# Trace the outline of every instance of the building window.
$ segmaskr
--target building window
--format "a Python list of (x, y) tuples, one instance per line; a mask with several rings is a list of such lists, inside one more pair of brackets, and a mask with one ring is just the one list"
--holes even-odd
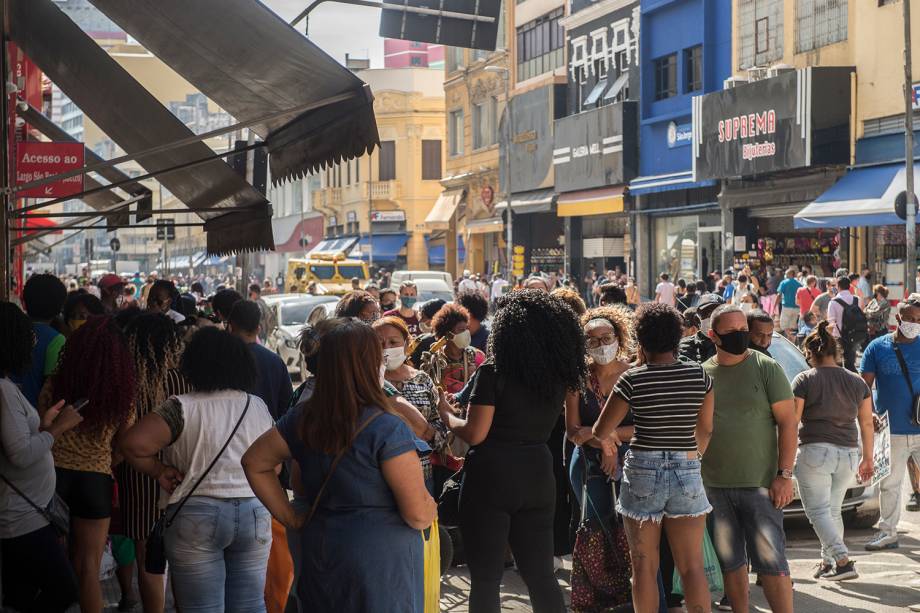
[(500, 5), (499, 16), (497, 27), (496, 50), (497, 51), (506, 49), (506, 34), (505, 11), (504, 1), (502, 1)]
[(346, 162), (346, 183), (347, 185), (351, 185), (352, 181), (351, 176), (351, 169), (352, 163), (350, 160)]
[(418, 56), (414, 56), (410, 58), (410, 65), (413, 66), (421, 66), (423, 65), (422, 58)]
[(703, 89), (703, 67), (702, 63), (703, 49), (701, 45), (684, 50), (684, 56), (685, 92), (688, 93), (698, 91)]
[(676, 54), (671, 54), (654, 60), (655, 88), (655, 100), (660, 100), (669, 98), (677, 95), (677, 59)]
[(355, 182), (356, 184), (360, 183), (360, 173), (361, 159), (356, 157), (355, 162)]
[(563, 16), (563, 9), (559, 8), (533, 21), (527, 23), (517, 28), (517, 81), (523, 81), (556, 69), (564, 63), (564, 31), (560, 21)]
[(439, 180), (442, 178), (441, 147), (441, 140), (422, 140), (422, 180)]
[(464, 144), (463, 140), (464, 132), (464, 119), (462, 110), (457, 110), (449, 113), (449, 152), (451, 156), (455, 156), (462, 155), (464, 151)]
[(395, 141), (382, 141), (380, 145), (378, 177), (378, 181), (387, 181), (396, 179), (395, 163), (396, 159), (395, 152)]
[(739, 69), (767, 66), (773, 61), (781, 59), (783, 54), (783, 0), (739, 0), (738, 9), (738, 39)]
[(450, 73), (464, 68), (464, 56), (463, 58), (464, 49), (460, 47), (447, 47), (447, 59), (446, 57), (447, 65), (447, 72)]
[(483, 60), (487, 58), (492, 52), (492, 51), (480, 49), (472, 49), (472, 61), (474, 62)]
[(796, 52), (805, 52), (841, 41), (846, 40), (848, 35), (848, 0), (797, 0), (796, 9)]

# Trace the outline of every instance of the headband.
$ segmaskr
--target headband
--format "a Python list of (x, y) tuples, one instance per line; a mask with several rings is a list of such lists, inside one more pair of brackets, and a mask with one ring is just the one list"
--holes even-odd
[(612, 322), (604, 318), (593, 318), (586, 323), (583, 328), (586, 333), (602, 327), (609, 328), (615, 331), (615, 327)]

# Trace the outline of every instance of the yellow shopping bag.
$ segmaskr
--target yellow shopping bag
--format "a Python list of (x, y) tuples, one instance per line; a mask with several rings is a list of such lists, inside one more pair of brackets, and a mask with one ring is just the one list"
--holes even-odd
[(438, 613), (440, 609), (440, 592), (441, 574), (439, 526), (436, 519), (430, 528), (422, 531), (424, 550), (424, 613)]

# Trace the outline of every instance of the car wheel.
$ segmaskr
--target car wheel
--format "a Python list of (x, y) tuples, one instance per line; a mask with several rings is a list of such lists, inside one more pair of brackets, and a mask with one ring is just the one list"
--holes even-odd
[(880, 509), (864, 510), (860, 506), (859, 508), (843, 513), (844, 524), (846, 528), (863, 529), (872, 528), (880, 519)]

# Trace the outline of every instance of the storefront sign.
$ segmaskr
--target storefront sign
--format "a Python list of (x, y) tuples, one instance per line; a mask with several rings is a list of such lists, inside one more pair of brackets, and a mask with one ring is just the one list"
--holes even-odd
[(692, 123), (678, 124), (673, 121), (669, 123), (667, 131), (667, 141), (668, 147), (672, 149), (679, 147), (689, 146), (692, 141)]
[(399, 210), (397, 211), (371, 211), (371, 222), (404, 222), (406, 219), (404, 211)]
[[(565, 86), (554, 86), (550, 85), (515, 96), (511, 99), (511, 113), (513, 122), (509, 189), (513, 193), (526, 192), (553, 186), (553, 123), (556, 109), (564, 110)], [(503, 141), (500, 160), (502, 177), (508, 177), (506, 145)]]
[[(16, 145), (16, 184), (21, 185), (36, 181), (72, 170), (84, 167), (84, 143), (75, 143), (21, 142)], [(83, 191), (83, 175), (81, 174), (17, 192), (16, 197), (57, 198), (76, 194)]]
[(562, 118), (555, 122), (553, 158), (555, 169), (555, 186), (557, 191), (564, 192), (621, 184), (634, 177), (637, 162), (636, 113), (636, 103), (630, 102), (603, 106), (603, 107)]
[(693, 120), (692, 139), (695, 180), (714, 179), (749, 176), (815, 165), (846, 163), (849, 158), (850, 67), (815, 67), (787, 72), (774, 77), (694, 98), (692, 110)]

